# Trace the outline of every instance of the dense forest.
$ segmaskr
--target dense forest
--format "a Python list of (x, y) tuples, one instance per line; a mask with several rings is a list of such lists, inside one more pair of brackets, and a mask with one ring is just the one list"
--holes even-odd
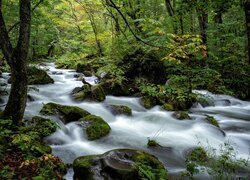
[(250, 179), (250, 173), (250, 61), (250, 0), (94, 0), (0, 0), (0, 179), (77, 179), (114, 179), (147, 179), (152, 180), (167, 179)]

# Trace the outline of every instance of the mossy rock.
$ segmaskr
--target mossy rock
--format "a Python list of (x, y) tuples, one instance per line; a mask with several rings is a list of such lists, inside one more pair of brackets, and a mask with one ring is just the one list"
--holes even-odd
[(132, 114), (132, 109), (130, 107), (122, 105), (111, 105), (107, 107), (111, 110), (112, 114), (117, 115), (121, 115), (121, 114), (129, 116), (133, 115)]
[(94, 140), (99, 139), (109, 134), (109, 133), (111, 129), (107, 122), (104, 121), (101, 117), (93, 115), (89, 115), (79, 120), (81, 122), (85, 124), (86, 124), (86, 134), (89, 140)]
[(123, 149), (119, 149), (115, 150), (111, 150), (101, 155), (87, 156), (80, 157), (75, 160), (73, 164), (74, 174), (74, 179), (82, 180), (83, 179), (89, 180), (92, 179), (118, 179), (122, 180), (149, 179), (167, 179), (168, 175), (167, 176), (167, 171), (162, 163), (154, 156), (145, 152), (137, 150)]
[(126, 83), (121, 84), (115, 81), (112, 80), (114, 79), (108, 79), (110, 78), (105, 76), (102, 80), (101, 78), (100, 84), (102, 87), (105, 93), (105, 94), (117, 96), (126, 96), (130, 95), (129, 88), (130, 90), (130, 85), (128, 84), (124, 84)]
[(94, 74), (90, 71), (84, 71), (83, 73), (85, 77), (90, 77)]
[(27, 70), (28, 80), (28, 84), (30, 85), (47, 84), (54, 83), (54, 80), (46, 73), (47, 72), (34, 66), (29, 66)]
[(47, 103), (47, 104), (43, 106), (42, 110), (39, 112), (43, 115), (54, 115), (59, 116), (60, 119), (65, 123), (74, 122), (72, 121), (77, 121), (82, 118), (90, 114), (90, 113), (85, 110), (82, 109), (76, 106), (66, 106), (54, 103)]
[(180, 120), (186, 120), (184, 119), (188, 120), (191, 120), (191, 118), (188, 113), (188, 112), (183, 111), (181, 112), (175, 112), (173, 115), (174, 117)]
[(148, 141), (147, 146), (150, 147), (160, 147), (159, 143), (155, 140), (151, 139), (148, 139)]
[(162, 108), (163, 109), (167, 111), (173, 111), (174, 109), (174, 107), (170, 104), (166, 103), (161, 106)]
[(145, 96), (141, 98), (141, 104), (147, 109), (149, 109), (157, 105), (157, 100), (154, 98)]
[(102, 87), (103, 86), (97, 85), (96, 86), (92, 86), (91, 89), (91, 99), (94, 100), (101, 102), (105, 100), (106, 99), (104, 91)]
[(81, 88), (76, 88), (72, 91), (72, 95), (74, 99), (82, 101), (85, 100), (95, 101), (100, 102), (104, 101), (106, 98), (104, 91), (102, 87), (103, 86), (98, 85), (92, 86), (88, 84), (84, 84)]
[(218, 121), (212, 116), (209, 116), (207, 115), (206, 119), (208, 123), (219, 128), (220, 128)]

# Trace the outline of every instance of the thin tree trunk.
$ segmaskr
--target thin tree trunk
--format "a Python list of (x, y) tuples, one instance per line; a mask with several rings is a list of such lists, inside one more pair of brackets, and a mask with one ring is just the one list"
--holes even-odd
[(208, 18), (208, 14), (203, 10), (198, 10), (199, 16), (198, 15), (200, 30), (200, 34), (202, 38), (203, 44), (207, 45), (207, 30)]
[(30, 35), (31, 19), (31, 4), (30, 0), (19, 0), (20, 12), (20, 22), (19, 35), (18, 42), (16, 48), (12, 49), (11, 42), (10, 42), (4, 21), (1, 10), (1, 6), (2, 0), (0, 0), (0, 41), (1, 47), (5, 56), (8, 60), (9, 66), (10, 64), (11, 70), (12, 80), (11, 89), (8, 102), (3, 113), (7, 117), (11, 117), (14, 124), (18, 125), (21, 124), (23, 117), (26, 105), (27, 93), (27, 61), (29, 46)]
[(244, 5), (245, 13), (246, 21), (247, 37), (248, 43), (247, 47), (248, 53), (248, 60), (250, 64), (250, 0), (247, 0)]
[(180, 18), (180, 22), (181, 34), (182, 36), (184, 33), (184, 28), (183, 19), (183, 15), (181, 14), (179, 18)]
[(221, 11), (217, 11), (219, 12), (216, 12), (216, 14), (214, 18), (214, 22), (217, 24), (222, 24), (223, 22), (222, 16), (222, 12)]

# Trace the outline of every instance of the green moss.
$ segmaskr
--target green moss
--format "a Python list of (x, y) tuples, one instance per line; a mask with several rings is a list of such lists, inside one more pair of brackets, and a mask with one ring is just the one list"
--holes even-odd
[(156, 140), (148, 139), (148, 141), (147, 146), (150, 147), (155, 147), (160, 146)]
[(198, 148), (194, 148), (188, 156), (188, 160), (200, 163), (203, 163), (207, 161), (208, 160), (208, 156), (206, 151), (205, 149), (201, 147), (196, 147)]
[(132, 109), (127, 106), (121, 105), (111, 105), (110, 107), (113, 114), (117, 115), (122, 114), (130, 116), (132, 115)]
[(163, 180), (168, 179), (168, 174), (166, 169), (165, 169), (163, 164), (155, 157), (154, 156), (144, 152), (140, 151), (137, 152), (139, 153), (135, 156), (134, 157), (134, 168), (136, 168), (138, 172), (138, 175), (140, 179), (156, 179)]
[(157, 105), (156, 99), (151, 97), (145, 96), (143, 98), (142, 96), (141, 102), (143, 106), (147, 109), (149, 109), (155, 106), (156, 105)]
[(77, 88), (72, 91), (72, 95), (74, 99), (83, 101), (84, 100), (96, 101), (101, 102), (105, 100), (105, 94), (103, 90), (102, 86), (98, 85), (92, 86), (88, 84), (84, 84), (81, 88)]
[(79, 120), (82, 122), (88, 123), (88, 125), (86, 129), (86, 133), (89, 140), (93, 140), (98, 139), (105, 136), (109, 133), (111, 129), (110, 127), (101, 117), (93, 115), (89, 115)]
[(174, 109), (172, 105), (167, 103), (166, 103), (161, 106), (162, 108), (163, 109), (167, 111), (173, 111)]
[(98, 85), (94, 86), (92, 86), (91, 89), (91, 99), (94, 100), (101, 102), (105, 100), (106, 97), (105, 96), (104, 90), (103, 90), (102, 86)]
[(28, 80), (28, 84), (32, 85), (41, 84), (47, 84), (54, 83), (54, 80), (43, 70), (39, 69), (34, 66), (29, 66), (27, 70)]
[(80, 157), (74, 160), (73, 165), (74, 172), (77, 177), (80, 178), (84, 177), (86, 180), (87, 178), (87, 180), (92, 178), (93, 174), (91, 170), (91, 168), (92, 162), (91, 162), (93, 158), (100, 156), (101, 155), (89, 155), (91, 156), (86, 156)]
[(86, 95), (84, 91), (81, 91), (73, 94), (73, 98), (77, 100), (82, 101), (86, 99)]
[(175, 112), (174, 115), (177, 119), (182, 120), (187, 119), (191, 119), (191, 118), (187, 112), (181, 111), (183, 112)]
[(79, 120), (81, 118), (86, 116), (90, 114), (90, 113), (78, 107), (74, 106), (65, 106), (53, 103), (47, 103), (47, 104), (43, 106), (42, 110), (40, 112), (41, 114), (46, 115), (59, 115), (65, 123), (69, 123), (70, 122)]
[(208, 122), (208, 123), (213, 125), (219, 128), (220, 128), (218, 121), (213, 117), (211, 116), (207, 116), (206, 119)]
[(154, 156), (149, 154), (142, 151), (135, 150), (129, 149), (118, 149), (116, 150), (112, 150), (105, 153), (101, 155), (85, 156), (77, 158), (73, 164), (73, 168), (75, 173), (74, 178), (77, 179), (87, 179), (87, 180), (99, 178), (111, 177), (111, 179), (124, 179), (129, 180), (138, 179), (167, 180), (167, 172), (164, 167), (162, 163)]

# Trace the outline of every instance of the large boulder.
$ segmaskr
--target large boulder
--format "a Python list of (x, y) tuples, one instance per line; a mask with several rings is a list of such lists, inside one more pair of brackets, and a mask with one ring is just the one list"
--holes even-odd
[(82, 101), (85, 100), (95, 101), (100, 102), (104, 101), (106, 97), (105, 96), (104, 90), (103, 90), (102, 86), (98, 85), (91, 86), (90, 84), (85, 84), (81, 87), (79, 87), (75, 88), (72, 92), (72, 95), (74, 99)]
[(162, 163), (154, 156), (142, 151), (137, 150), (123, 149), (118, 149), (107, 152), (102, 155), (83, 156), (76, 159), (73, 164), (74, 174), (74, 179), (81, 180), (105, 179), (116, 180), (122, 180), (157, 179), (167, 179), (167, 171), (164, 167)]
[(142, 78), (146, 79), (148, 82), (158, 84), (164, 84), (166, 81), (166, 68), (165, 68), (163, 63), (158, 56), (156, 52), (153, 51), (149, 52), (145, 52), (141, 49), (140, 48), (135, 50), (135, 51), (125, 55), (121, 61), (118, 65), (118, 67), (120, 67), (124, 70), (125, 74), (124, 74), (127, 79), (131, 79), (132, 80), (139, 77)]
[(54, 80), (46, 73), (47, 72), (34, 66), (29, 66), (27, 70), (28, 79), (28, 83), (29, 85), (46, 84), (54, 83)]
[(109, 133), (111, 129), (107, 122), (102, 119), (101, 117), (93, 115), (89, 115), (79, 120), (85, 128), (84, 129), (89, 140), (94, 140), (99, 139), (109, 134)]
[(49, 116), (53, 115), (57, 116), (65, 123), (74, 122), (72, 121), (77, 121), (82, 118), (90, 114), (88, 111), (87, 113), (87, 111), (75, 106), (66, 106), (54, 103), (49, 103), (45, 104), (40, 112), (43, 115), (49, 115)]

